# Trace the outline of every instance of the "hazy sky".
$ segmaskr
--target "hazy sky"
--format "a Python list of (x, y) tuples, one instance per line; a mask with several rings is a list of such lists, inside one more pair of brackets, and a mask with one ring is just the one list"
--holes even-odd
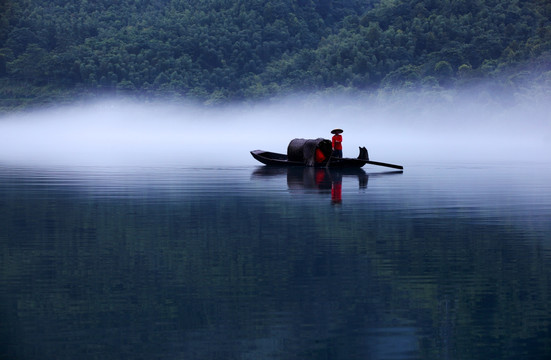
[(371, 160), (407, 165), (422, 162), (441, 161), (452, 162), (521, 161), (551, 161), (551, 121), (549, 96), (528, 96), (515, 102), (505, 100), (500, 103), (479, 97), (451, 98), (443, 93), (433, 98), (417, 98), (412, 92), (404, 96), (393, 95), (367, 98), (322, 97), (292, 98), (275, 103), (208, 109), (194, 106), (157, 103), (141, 103), (112, 99), (8, 115), (0, 116), (0, 163), (27, 165), (71, 165), (216, 166), (246, 166), (259, 164), (250, 156), (249, 151), (256, 149), (284, 152), (290, 140), (297, 137), (307, 138), (330, 137), (330, 130), (336, 127), (344, 128), (344, 156), (357, 157), (359, 146), (367, 146)]

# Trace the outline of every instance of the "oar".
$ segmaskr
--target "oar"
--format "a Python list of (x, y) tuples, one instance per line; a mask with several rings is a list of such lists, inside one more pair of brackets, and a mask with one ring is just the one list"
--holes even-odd
[(367, 160), (362, 160), (369, 164), (393, 168), (403, 170), (403, 166), (399, 165), (392, 164), (380, 162), (371, 161)]
[(330, 155), (328, 159), (326, 164), (326, 168), (329, 168), (329, 165), (333, 154), (333, 150), (332, 150)]

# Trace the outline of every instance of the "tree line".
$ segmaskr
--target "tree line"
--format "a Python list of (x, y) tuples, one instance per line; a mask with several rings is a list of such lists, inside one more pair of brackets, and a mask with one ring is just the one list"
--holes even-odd
[(379, 1), (341, 0), (240, 0), (123, 0), (115, 2), (108, 0), (0, 0), (0, 106), (8, 108), (63, 97), (107, 91), (128, 95), (171, 96), (189, 98), (211, 103), (267, 98), (300, 91), (324, 91), (343, 88), (364, 91), (417, 87), (437, 89), (454, 87), (484, 79), (499, 77), (508, 86), (529, 78), (551, 83), (551, 4), (545, 0), (383, 0)]

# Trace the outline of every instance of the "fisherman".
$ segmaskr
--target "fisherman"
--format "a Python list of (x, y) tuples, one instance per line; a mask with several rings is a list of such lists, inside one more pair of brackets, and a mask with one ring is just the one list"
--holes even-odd
[(342, 138), (341, 133), (344, 131), (341, 129), (335, 129), (330, 132), (335, 135), (332, 138), (332, 147), (333, 151), (332, 156), (337, 158), (341, 158), (343, 157), (342, 148)]

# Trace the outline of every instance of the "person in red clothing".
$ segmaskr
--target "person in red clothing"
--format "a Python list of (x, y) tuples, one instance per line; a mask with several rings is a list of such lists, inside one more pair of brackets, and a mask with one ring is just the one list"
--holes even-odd
[(342, 158), (343, 155), (342, 150), (342, 138), (341, 133), (344, 131), (341, 129), (335, 129), (330, 132), (335, 135), (332, 138), (332, 147), (333, 151), (332, 156), (340, 158)]

